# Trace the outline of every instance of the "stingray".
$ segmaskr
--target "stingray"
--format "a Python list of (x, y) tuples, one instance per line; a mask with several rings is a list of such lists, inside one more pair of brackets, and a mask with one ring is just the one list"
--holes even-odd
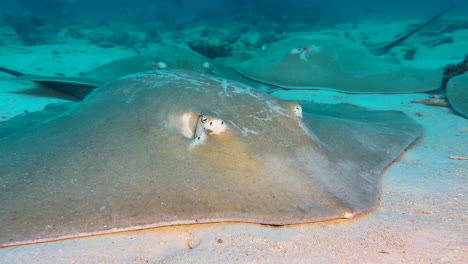
[[(215, 74), (215, 70), (210, 69), (211, 60), (187, 48), (180, 47), (175, 45), (159, 45), (151, 51), (145, 54), (119, 59), (112, 61), (83, 74), (81, 77), (55, 77), (31, 75), (0, 67), (0, 71), (16, 76), (18, 80), (28, 80), (42, 85), (45, 87), (60, 91), (81, 100), (96, 88), (108, 82), (127, 75), (151, 70), (174, 69), (183, 69), (190, 70), (202, 73), (211, 73)], [(219, 65), (214, 68), (227, 72), (230, 71)]]
[(5, 68), (0, 67), (0, 72), (4, 72), (12, 75), (17, 76), (16, 80), (28, 80), (48, 88), (54, 89), (72, 96), (80, 101), (96, 88), (108, 82), (127, 75), (150, 70), (181, 69), (196, 71), (196, 72), (209, 74), (237, 81), (259, 89), (267, 90), (271, 90), (271, 87), (259, 83), (242, 77), (230, 67), (226, 67), (223, 63), (219, 63), (195, 52), (190, 49), (174, 45), (159, 45), (150, 52), (141, 55), (118, 59), (105, 64), (84, 74), (80, 77), (55, 77), (31, 75)]
[(439, 88), (443, 74), (443, 69), (423, 69), (405, 66), (385, 59), (376, 57), (361, 45), (345, 39), (334, 38), (302, 37), (283, 40), (269, 45), (257, 56), (249, 60), (234, 66), (235, 70), (245, 77), (261, 83), (288, 89), (323, 89), (349, 93), (409, 93), (435, 90)]
[(466, 118), (468, 118), (468, 73), (465, 73), (452, 78), (448, 82), (446, 90), (448, 99), (450, 104), (455, 111)]
[[(369, 211), (376, 201), (380, 172), (421, 134), (421, 127), (405, 114), (395, 111), (373, 111), (346, 104), (330, 105), (281, 100), (250, 87), (233, 81), (185, 70), (146, 71), (120, 78), (96, 89), (82, 101), (50, 106), (40, 112), (23, 114), (0, 124), (4, 133), (0, 133), (0, 246), (4, 247), (172, 225), (220, 222), (245, 222), (278, 225), (305, 223), (350, 217)], [(33, 126), (24, 129), (22, 123), (32, 118), (37, 120)], [(23, 128), (15, 131), (15, 125)]]

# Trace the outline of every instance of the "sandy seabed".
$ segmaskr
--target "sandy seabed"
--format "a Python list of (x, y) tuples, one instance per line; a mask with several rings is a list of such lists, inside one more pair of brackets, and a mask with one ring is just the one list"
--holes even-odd
[[(431, 98), (429, 94), (377, 95), (352, 95), (322, 91), (280, 91), (272, 94), (284, 99), (309, 100), (326, 103), (346, 102), (378, 110), (400, 110), (412, 117), (424, 127), (424, 135), (381, 175), (382, 179), (379, 202), (371, 212), (350, 220), (340, 220), (310, 224), (276, 227), (253, 224), (231, 223), (208, 224), (167, 227), (10, 248), (0, 249), (0, 263), (464, 263), (468, 259), (467, 234), (467, 193), (468, 161), (454, 159), (454, 157), (468, 157), (468, 121), (448, 108), (415, 104), (410, 101)], [(80, 42), (74, 43), (26, 47), (18, 45), (0, 47), (0, 66), (14, 65), (15, 69), (33, 74), (52, 75), (62, 74), (73, 76), (115, 59), (134, 55), (134, 51), (121, 48), (101, 48)], [(41, 94), (27, 92), (37, 87), (27, 82), (8, 81), (11, 76), (0, 74), (0, 118), (6, 120), (25, 111), (38, 111), (48, 104), (69, 99), (47, 89)], [(441, 67), (447, 64), (460, 61), (468, 52), (468, 30), (461, 30), (453, 33), (456, 42), (435, 47), (420, 47), (414, 60), (404, 63), (426, 67)], [(362, 22), (357, 28), (349, 26), (348, 31), (353, 35), (364, 29), (394, 36), (402, 27)]]

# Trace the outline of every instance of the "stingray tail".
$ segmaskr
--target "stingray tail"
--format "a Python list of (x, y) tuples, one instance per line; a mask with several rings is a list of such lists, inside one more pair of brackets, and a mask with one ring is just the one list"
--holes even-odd
[(26, 74), (16, 71), (1, 67), (0, 68), (0, 72), (2, 72), (15, 76), (22, 76), (26, 75)]
[(394, 47), (398, 45), (405, 40), (431, 23), (436, 20), (455, 7), (456, 7), (455, 1), (452, 5), (437, 15), (415, 29), (409, 33), (393, 42), (385, 46), (378, 49), (375, 53), (376, 57), (384, 54)]

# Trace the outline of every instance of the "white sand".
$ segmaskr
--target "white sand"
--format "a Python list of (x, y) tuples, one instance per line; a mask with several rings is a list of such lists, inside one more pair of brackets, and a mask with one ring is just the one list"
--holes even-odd
[[(307, 99), (327, 103), (347, 102), (375, 109), (400, 110), (411, 116), (424, 126), (424, 135), (396, 162), (383, 173), (380, 201), (370, 213), (353, 219), (280, 227), (273, 227), (251, 224), (231, 223), (209, 224), (160, 228), (35, 245), (4, 249), (0, 250), (0, 263), (463, 263), (468, 257), (466, 226), (468, 161), (450, 159), (450, 156), (468, 157), (468, 121), (446, 107), (435, 107), (411, 103), (412, 100), (429, 98), (429, 94), (389, 95), (350, 95), (321, 91), (280, 91), (274, 95), (287, 99)], [(71, 76), (113, 59), (133, 55), (128, 49), (104, 49), (89, 45), (64, 44), (51, 46), (0, 48), (0, 66), (15, 65), (15, 69), (37, 74), (52, 75), (58, 72)], [(34, 85), (2, 81), (0, 85), (0, 115), (9, 118), (26, 110), (32, 111), (40, 109), (49, 103), (65, 100), (13, 92), (34, 88)], [(432, 67), (444, 66), (448, 62), (458, 62), (467, 53), (468, 37), (467, 31), (457, 31), (456, 40), (465, 39), (465, 43), (448, 44), (431, 49), (421, 46), (414, 61), (406, 62)], [(363, 30), (382, 33), (380, 25), (362, 23), (356, 29), (349, 26), (351, 35), (357, 35)], [(387, 30), (386, 34), (389, 39), (397, 33)], [(0, 74), (0, 79), (7, 79), (7, 75)]]

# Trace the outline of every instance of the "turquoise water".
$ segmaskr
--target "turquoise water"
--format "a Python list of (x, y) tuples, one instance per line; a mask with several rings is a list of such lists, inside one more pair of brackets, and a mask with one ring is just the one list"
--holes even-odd
[[(159, 34), (166, 32), (178, 32), (204, 26), (230, 30), (232, 34), (251, 32), (260, 33), (268, 32), (279, 33), (301, 31), (318, 31), (339, 25), (358, 22), (363, 20), (390, 23), (402, 20), (424, 21), (456, 2), (457, 7), (450, 11), (450, 17), (459, 17), (468, 13), (468, 3), (464, 1), (425, 1), (421, 0), (403, 1), (372, 1), (368, 0), (348, 1), (331, 0), (324, 3), (320, 1), (279, 0), (274, 1), (256, 0), (210, 0), (200, 1), (178, 0), (162, 0), (158, 1), (140, 0), (131, 1), (115, 0), (92, 1), (88, 0), (8, 0), (0, 2), (1, 24), (13, 27), (25, 45), (60, 43), (60, 31), (67, 27), (89, 27), (106, 24), (114, 31), (124, 32), (119, 36), (115, 36), (117, 42), (125, 42), (121, 38), (137, 38), (131, 34), (142, 30), (157, 42), (161, 41)], [(93, 39), (76, 29), (70, 29), (68, 34), (77, 39)], [(130, 28), (111, 23), (126, 23)], [(228, 42), (234, 43), (236, 39), (229, 39)], [(464, 27), (468, 27), (465, 22)]]
[[(432, 0), (434, 1), (415, 0), (405, 1), (401, 0), (393, 1), (382, 1), (360, 0), (355, 1), (335, 0), (328, 1), (286, 0), (269, 1), (265, 0), (209, 0), (201, 1), (179, 0), (161, 0), (157, 1), (143, 0), (130, 1), (126, 0), (104, 0), (100, 1), (84, 0), (6, 0), (0, 2), (0, 10), (6, 14), (13, 14), (21, 12), (30, 12), (55, 18), (69, 19), (73, 18), (134, 20), (145, 21), (157, 21), (166, 16), (183, 16), (192, 17), (191, 22), (198, 22), (205, 19), (210, 20), (229, 17), (246, 19), (253, 14), (266, 17), (271, 21), (277, 21), (286, 19), (293, 20), (313, 21), (317, 19), (357, 18), (421, 17), (426, 17), (438, 12), (449, 5), (453, 1)], [(464, 15), (468, 10), (468, 3), (464, 1), (459, 1), (457, 10), (454, 10), (453, 14)]]
[[(200, 1), (178, 0), (151, 1), (145, 0), (124, 1), (114, 0), (95, 1), (86, 0), (3, 0), (0, 4), (0, 11), (3, 15), (0, 20), (0, 55), (4, 56), (0, 66), (16, 71), (53, 77), (78, 76), (90, 78), (99, 77), (98, 83), (78, 83), (79, 88), (95, 88), (103, 83), (124, 75), (147, 70), (160, 70), (175, 66), (242, 82), (257, 88), (273, 91), (282, 85), (271, 81), (272, 87), (261, 86), (269, 81), (252, 76), (248, 79), (229, 71), (234, 62), (224, 64), (209, 60), (221, 57), (237, 56), (245, 60), (257, 56), (270, 44), (290, 38), (311, 34), (343, 37), (348, 43), (363, 44), (358, 53), (381, 47), (414, 30), (420, 25), (452, 4), (450, 1), (371, 1), (367, 0), (349, 1), (300, 1), (222, 0)], [(425, 66), (422, 68), (437, 68), (462, 61), (468, 51), (457, 46), (463, 38), (453, 32), (468, 29), (468, 5), (466, 1), (460, 3), (430, 28), (413, 37), (388, 56), (393, 61)], [(423, 93), (415, 95), (355, 95), (343, 94), (336, 92), (271, 92), (275, 96), (286, 99), (353, 103), (380, 110), (398, 110), (425, 125), (425, 134), (432, 136), (427, 142), (434, 143), (434, 138), (447, 139), (437, 130), (445, 116), (462, 124), (465, 120), (448, 107), (419, 109), (412, 100), (433, 104), (443, 102), (444, 91), (437, 91), (435, 95)], [(297, 55), (300, 63), (312, 61), (310, 53), (321, 50), (313, 42), (285, 47), (289, 55)], [(92, 70), (114, 60), (152, 52), (158, 54), (157, 58), (139, 57), (116, 63), (132, 69), (118, 68), (117, 75), (107, 76), (104, 69)], [(15, 100), (28, 99), (39, 105), (38, 99), (48, 97), (42, 93), (34, 99), (34, 91), (5, 92), (3, 96), (14, 106)], [(464, 144), (454, 144), (449, 151), (439, 153), (436, 159), (446, 161), (449, 155), (466, 157), (461, 150)], [(435, 84), (415, 91), (426, 92), (438, 89), (442, 73), (433, 69), (436, 80)], [(50, 239), (51, 234), (19, 238), (18, 240)], [(38, 110), (21, 105), (14, 109), (20, 113)], [(82, 235), (67, 228), (61, 237)], [(55, 80), (46, 79), (44, 86), (62, 91), (53, 85)], [(76, 88), (74, 80), (66, 79), (65, 88)], [(430, 155), (424, 152), (420, 163), (430, 162)], [(435, 147), (423, 145), (422, 149), (432, 149), (439, 151), (440, 146)], [(407, 181), (413, 183), (426, 181), (416, 177)], [(103, 231), (93, 227), (80, 232)], [(136, 224), (132, 223), (121, 230), (131, 230)], [(0, 73), (3, 80), (11, 75)], [(401, 173), (397, 177), (405, 178), (407, 174)], [(75, 62), (79, 67), (74, 68), (69, 66)], [(375, 27), (373, 21), (380, 25), (382, 29)], [(214, 48), (210, 46), (213, 42), (219, 45)], [(83, 96), (72, 99), (78, 102)], [(10, 244), (8, 239), (0, 243)], [(287, 87), (295, 84), (282, 83)], [(451, 130), (442, 128), (447, 134)], [(455, 171), (459, 168), (451, 163)], [(0, 203), (0, 210), (6, 210)], [(448, 52), (447, 44), (453, 52)]]

